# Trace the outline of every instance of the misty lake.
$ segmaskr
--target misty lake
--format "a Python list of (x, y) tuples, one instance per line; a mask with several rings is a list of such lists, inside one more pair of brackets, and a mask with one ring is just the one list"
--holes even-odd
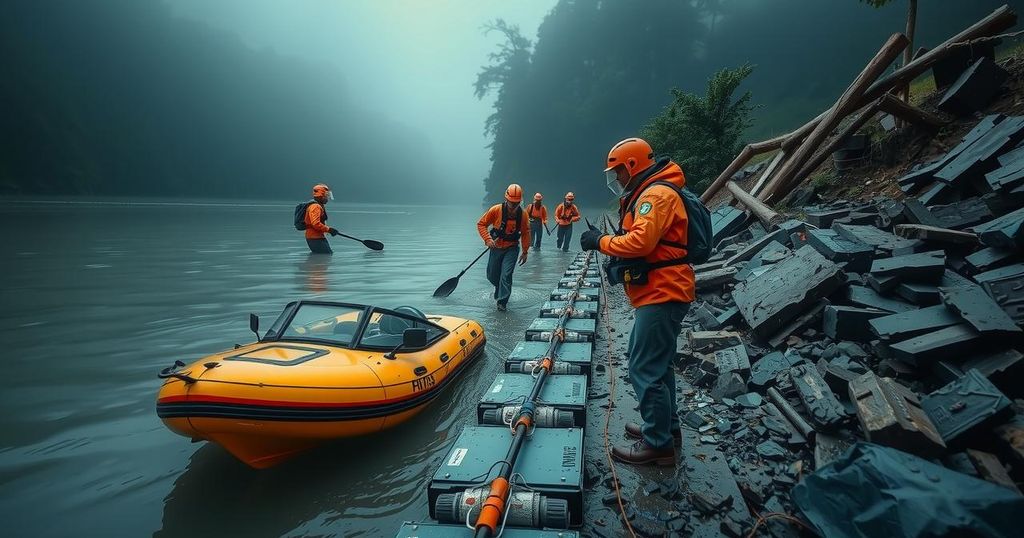
[[(376, 253), (353, 241), (333, 238), (334, 256), (312, 255), (291, 222), (294, 203), (172, 202), (123, 203), (80, 201), (0, 201), (2, 330), (5, 367), (0, 382), (0, 485), (0, 516), (8, 536), (60, 536), (72, 530), (91, 536), (392, 536), (403, 520), (428, 520), (426, 483), (460, 428), (474, 421), (476, 404), (578, 248), (579, 225), (569, 254), (555, 250), (553, 236), (517, 271), (508, 313), (496, 313), (484, 272), (486, 258), (470, 269), (451, 298), (435, 299), (430, 294), (444, 280), (455, 275), (483, 249), (474, 227), (482, 208), (331, 204), (330, 224), (351, 235), (383, 241), (387, 249)], [(246, 314), (259, 313), (266, 327), (289, 300), (313, 297), (386, 306), (412, 305), (427, 311), (476, 319), (488, 335), (487, 354), (419, 416), (392, 430), (369, 437), (341, 441), (272, 469), (255, 472), (213, 444), (194, 443), (167, 430), (156, 415), (157, 371), (179, 359), (186, 362), (252, 340)]]

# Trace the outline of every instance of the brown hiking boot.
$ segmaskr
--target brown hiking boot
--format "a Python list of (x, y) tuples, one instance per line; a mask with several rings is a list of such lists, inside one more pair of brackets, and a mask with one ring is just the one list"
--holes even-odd
[(650, 446), (644, 440), (638, 440), (633, 444), (625, 448), (613, 447), (611, 451), (612, 457), (621, 462), (638, 465), (674, 466), (676, 462), (675, 450), (672, 448), (660, 449), (656, 449)]
[[(628, 438), (637, 439), (642, 439), (642, 425), (634, 423), (627, 423), (625, 426), (625, 433)], [(676, 447), (681, 446), (681, 439), (682, 435), (681, 430), (676, 430), (671, 433), (673, 439), (673, 443)]]

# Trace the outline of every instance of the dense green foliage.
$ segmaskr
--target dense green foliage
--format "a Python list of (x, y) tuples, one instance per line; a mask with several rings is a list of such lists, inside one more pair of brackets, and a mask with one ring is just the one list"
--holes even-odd
[(659, 114), (640, 130), (640, 136), (649, 142), (658, 154), (668, 156), (681, 165), (691, 179), (687, 182), (692, 190), (700, 192), (730, 163), (742, 147), (741, 137), (752, 122), (751, 92), (747, 91), (738, 98), (733, 100), (733, 95), (740, 85), (753, 71), (753, 67), (748, 65), (735, 69), (724, 69), (714, 74), (708, 81), (705, 96), (700, 96), (675, 89), (671, 90), (673, 101)]
[[(256, 197), (277, 196), (294, 199), (307, 197), (314, 178), (333, 183), (340, 199), (416, 201), (431, 192), (431, 181), (439, 173), (424, 136), (381, 116), (365, 113), (337, 69), (251, 49), (234, 36), (172, 15), (158, 0), (100, 0), (57, 2), (50, 0), (8, 0), (0, 13), (0, 100), (5, 108), (0, 126), (0, 193), (22, 193)], [(416, 181), (410, 180), (413, 162)]]

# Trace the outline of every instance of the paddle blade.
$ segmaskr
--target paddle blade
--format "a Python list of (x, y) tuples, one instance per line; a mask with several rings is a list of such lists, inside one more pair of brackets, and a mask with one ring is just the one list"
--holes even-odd
[(380, 251), (384, 249), (384, 244), (381, 242), (373, 240), (362, 240), (363, 244), (368, 248), (376, 251)]
[(452, 277), (446, 281), (435, 290), (433, 296), (438, 297), (447, 297), (454, 291), (457, 286), (459, 281), (459, 277)]

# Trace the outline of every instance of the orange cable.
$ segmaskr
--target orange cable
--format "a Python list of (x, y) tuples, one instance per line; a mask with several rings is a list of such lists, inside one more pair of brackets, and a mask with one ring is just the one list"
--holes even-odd
[(602, 284), (601, 293), (604, 297), (602, 304), (602, 311), (608, 330), (606, 336), (607, 371), (609, 378), (609, 405), (606, 411), (606, 418), (603, 435), (605, 451), (613, 479), (613, 483), (621, 516), (629, 532), (633, 538), (637, 536), (629, 521), (625, 511), (614, 462), (611, 456), (609, 434), (611, 410), (614, 406), (615, 375), (613, 373), (611, 361), (611, 335), (607, 301), (607, 295), (604, 276), (599, 267), (598, 271)]

